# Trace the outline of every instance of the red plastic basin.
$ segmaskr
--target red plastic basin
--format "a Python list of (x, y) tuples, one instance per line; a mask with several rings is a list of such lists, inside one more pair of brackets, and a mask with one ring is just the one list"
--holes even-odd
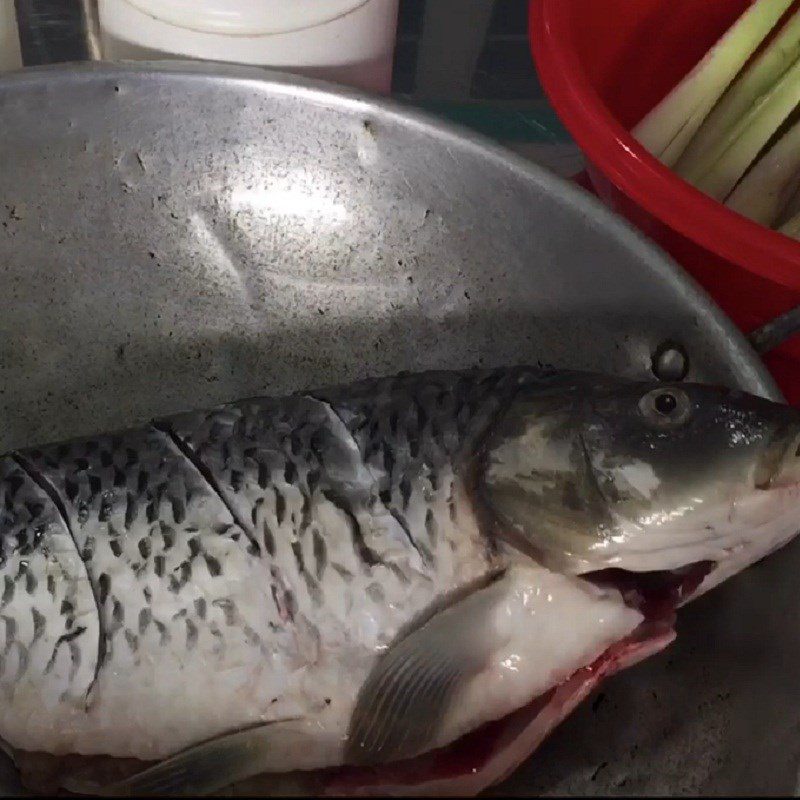
[[(694, 189), (646, 152), (628, 132), (697, 62), (749, 4), (751, 0), (530, 0), (530, 31), (532, 50), (542, 84), (558, 115), (587, 158), (589, 175), (597, 194), (659, 244), (690, 272), (743, 330), (748, 331), (800, 303), (800, 244), (738, 215)], [(766, 361), (791, 403), (800, 403), (800, 336), (769, 355)]]

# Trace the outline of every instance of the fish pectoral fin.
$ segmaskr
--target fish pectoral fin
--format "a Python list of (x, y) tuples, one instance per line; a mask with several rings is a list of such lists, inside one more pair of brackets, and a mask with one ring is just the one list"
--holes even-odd
[(492, 655), (508, 640), (494, 612), (511, 589), (506, 576), (501, 577), (434, 615), (418, 628), (393, 644), (377, 663), (360, 692), (351, 718), (345, 750), (345, 763), (365, 765), (397, 761), (420, 754), (435, 745), (444, 717), (462, 688), (485, 669)]
[(146, 796), (200, 796), (207, 795), (263, 772), (263, 758), (269, 751), (275, 725), (281, 722), (272, 722), (222, 736), (187, 749), (119, 782), (104, 786), (73, 785), (65, 781), (65, 788), (73, 793), (110, 797)]

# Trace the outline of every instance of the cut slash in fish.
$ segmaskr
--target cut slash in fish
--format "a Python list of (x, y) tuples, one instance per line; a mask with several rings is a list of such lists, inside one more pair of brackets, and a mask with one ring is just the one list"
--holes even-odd
[(12, 453), (0, 459), (0, 733), (30, 788), (111, 795), (214, 794), (235, 783), (241, 791), (281, 794), (290, 786), (321, 795), (476, 793), (510, 773), (603, 677), (665, 647), (672, 640), (674, 608), (788, 541), (797, 531), (800, 417), (788, 408), (725, 390), (696, 386), (645, 385), (593, 375), (515, 368), (406, 375), (280, 398), (250, 400), (161, 420), (146, 428)]

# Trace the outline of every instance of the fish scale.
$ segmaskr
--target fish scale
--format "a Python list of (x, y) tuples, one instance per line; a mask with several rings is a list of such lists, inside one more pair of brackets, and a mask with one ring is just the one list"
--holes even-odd
[(485, 788), (518, 764), (603, 676), (658, 651), (671, 642), (674, 607), (785, 543), (797, 533), (796, 502), (800, 484), (800, 416), (792, 409), (711, 387), (638, 383), (601, 376), (524, 368), (404, 375), (282, 398), (252, 399), (156, 421), (147, 428), (14, 453), (0, 463), (0, 735), (30, 784), (50, 782), (81, 794), (209, 793), (262, 773), (264, 789), (274, 789), (275, 773), (324, 770), (313, 777), (323, 789), (418, 790), (438, 794)]
[(43, 704), (48, 708), (62, 701), (81, 707), (96, 672), (99, 629), (95, 604), (87, 572), (66, 525), (47, 495), (14, 459), (5, 457), (0, 460), (0, 502), (3, 534), (0, 538), (0, 557), (4, 591), (0, 600), (0, 619), (4, 623), (2, 656), (0, 660), (0, 684), (7, 699), (12, 698), (21, 681), (29, 681), (40, 687)]
[[(178, 415), (148, 428), (30, 450), (19, 457), (45, 489), (40, 498), (66, 546), (86, 573), (81, 607), (93, 626), (75, 640), (84, 671), (73, 681), (82, 703), (40, 713), (26, 710), (37, 685), (34, 680), (15, 687), (19, 702), (1, 710), (4, 738), (17, 748), (153, 759), (212, 736), (258, 722), (305, 715), (323, 708), (331, 735), (341, 737), (358, 690), (378, 651), (433, 600), (493, 570), (496, 556), (466, 509), (459, 513), (457, 463), (462, 450), (471, 451), (490, 419), (523, 382), (543, 379), (532, 370), (433, 375), (367, 381), (350, 388), (277, 399), (246, 400), (213, 410)], [(22, 611), (19, 627), (30, 647), (34, 634)], [(50, 650), (61, 632), (45, 619)], [(38, 610), (45, 584), (33, 595)], [(0, 575), (9, 576), (9, 560)]]
[[(205, 480), (162, 432), (153, 429), (34, 450), (23, 455), (32, 473), (52, 492), (39, 494), (53, 518), (60, 521), (65, 548), (87, 573), (82, 609), (96, 635), (85, 633), (74, 640), (82, 661), (97, 667), (97, 684), (83, 678), (81, 703), (58, 707), (65, 726), (55, 748), (77, 747), (86, 752), (103, 745), (97, 734), (121, 718), (131, 719), (133, 732), (141, 728), (139, 743), (134, 733), (131, 744), (143, 755), (147, 753), (145, 726), (158, 712), (158, 698), (151, 693), (163, 670), (199, 683), (202, 669), (236, 670), (243, 652), (270, 656), (270, 636), (278, 645), (281, 621), (262, 571), (251, 555), (251, 543)], [(41, 740), (43, 726), (53, 723), (44, 713), (31, 715), (24, 730), (13, 731), (25, 719), (13, 705), (6, 710), (6, 729), (13, 732), (9, 739), (29, 746)], [(33, 679), (17, 685), (17, 694), (36, 688)], [(40, 591), (34, 596), (37, 609), (46, 595)], [(146, 691), (151, 694), (137, 704), (136, 697)], [(196, 726), (208, 724), (206, 719), (197, 719)], [(247, 591), (236, 587), (241, 580)], [(129, 699), (124, 697), (127, 682)]]

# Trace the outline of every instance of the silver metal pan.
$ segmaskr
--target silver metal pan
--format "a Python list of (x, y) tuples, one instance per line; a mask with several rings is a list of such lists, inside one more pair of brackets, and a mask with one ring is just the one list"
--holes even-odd
[[(409, 369), (537, 362), (645, 377), (656, 359), (664, 369), (778, 398), (778, 391), (751, 346), (684, 273), (596, 201), (495, 146), (395, 105), (254, 70), (184, 65), (94, 66), (26, 71), (0, 80), (0, 450), (143, 421), (151, 416), (244, 396)], [(502, 791), (515, 794), (792, 792), (800, 750), (800, 683), (795, 679), (800, 648), (800, 547), (791, 547), (682, 611), (678, 642), (662, 655), (616, 678), (566, 722)]]

